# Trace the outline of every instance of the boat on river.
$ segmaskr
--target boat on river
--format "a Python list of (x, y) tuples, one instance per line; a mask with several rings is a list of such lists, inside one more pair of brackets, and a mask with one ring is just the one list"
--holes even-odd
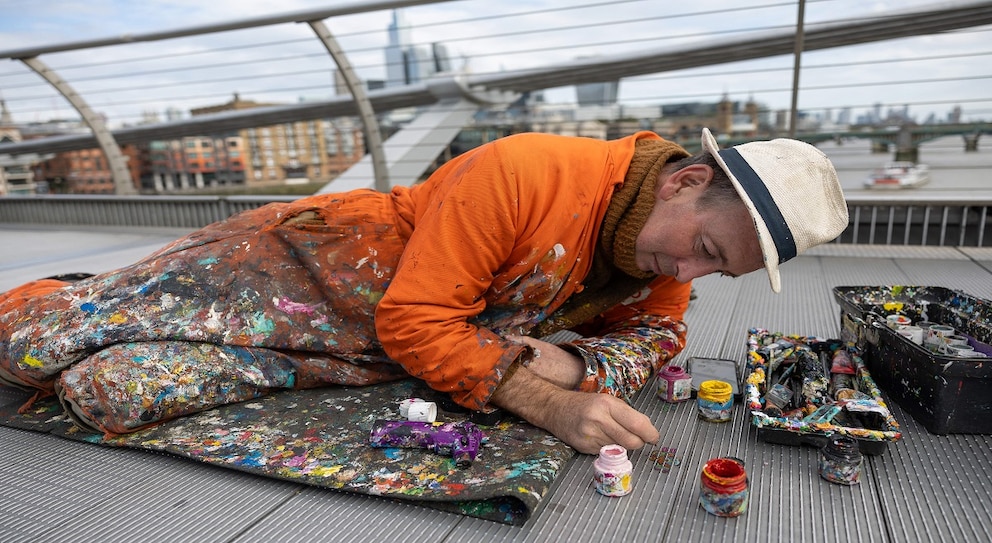
[(918, 187), (930, 181), (930, 171), (928, 165), (902, 161), (888, 163), (884, 167), (874, 170), (864, 182), (865, 188), (876, 189), (901, 189)]

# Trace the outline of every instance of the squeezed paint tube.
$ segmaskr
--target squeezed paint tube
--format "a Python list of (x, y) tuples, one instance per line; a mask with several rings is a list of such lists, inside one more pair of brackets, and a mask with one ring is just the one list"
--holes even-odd
[(852, 413), (869, 413), (873, 412), (888, 418), (889, 414), (890, 414), (888, 409), (875, 400), (869, 398), (867, 399), (856, 399), (848, 400), (843, 402), (843, 408)]
[(435, 423), (412, 421), (395, 421), (379, 419), (375, 421), (370, 433), (369, 442), (371, 446), (379, 448), (423, 448), (444, 456), (451, 456), (458, 467), (467, 467), (476, 459), (480, 447), (485, 441), (485, 435), (476, 425), (467, 421), (440, 423)]
[(829, 372), (836, 374), (856, 374), (856, 369), (853, 361), (849, 353), (845, 349), (841, 348), (836, 351), (833, 355)]

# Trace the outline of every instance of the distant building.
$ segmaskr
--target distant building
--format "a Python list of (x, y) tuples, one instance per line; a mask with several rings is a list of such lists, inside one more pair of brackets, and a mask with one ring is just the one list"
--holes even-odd
[(433, 65), (431, 71), (432, 74), (452, 72), (453, 68), (447, 48), (444, 44), (434, 43), (431, 46), (432, 53), (431, 58)]
[(72, 134), (83, 135), (87, 135), (91, 133), (89, 127), (80, 120), (56, 119), (52, 119), (44, 122), (32, 122), (20, 124), (19, 129), (25, 140), (40, 138), (58, 135), (68, 135)]
[(837, 120), (837, 124), (843, 126), (850, 125), (852, 118), (852, 111), (850, 107), (844, 107), (839, 114)]
[(617, 104), (619, 81), (608, 82), (581, 84), (575, 86), (578, 105), (581, 107), (590, 106), (607, 106)]
[(37, 178), (46, 180), (51, 192), (60, 193), (87, 194), (114, 194), (115, 188), (110, 169), (102, 150), (96, 148), (61, 152), (49, 159), (38, 163), (35, 167)]
[[(216, 183), (236, 184), (242, 182), (247, 186), (264, 186), (329, 181), (358, 161), (365, 153), (364, 138), (359, 126), (351, 119), (322, 120), (318, 119), (245, 129), (236, 133), (222, 135), (222, 144), (215, 140), (212, 147), (215, 153), (220, 149), (226, 150), (226, 161), (212, 164), (216, 170), (223, 166), (228, 176), (225, 181), (215, 174)], [(246, 100), (235, 94), (232, 100), (224, 104), (190, 110), (193, 116), (274, 105)], [(199, 144), (187, 140), (182, 144), (190, 149), (187, 154), (208, 152)], [(206, 170), (206, 161), (198, 161), (192, 179), (196, 182), (195, 171)], [(210, 178), (203, 176), (203, 182), (209, 184)]]
[(180, 109), (173, 107), (168, 107), (165, 112), (165, 117), (167, 122), (177, 121), (184, 118), (184, 113)]
[(956, 124), (961, 123), (962, 115), (962, 108), (957, 105), (947, 114), (947, 122), (949, 123)]
[[(115, 194), (115, 186), (109, 163), (101, 149), (92, 148), (60, 152), (35, 164), (34, 169), (36, 179), (45, 183), (48, 192), (76, 194)], [(147, 165), (142, 146), (123, 145), (120, 150), (126, 159), (132, 182), (138, 187), (143, 172)]]
[[(339, 70), (334, 70), (333, 74), (334, 88), (334, 95), (339, 95), (350, 96), (350, 91), (347, 86), (346, 82)], [(381, 80), (365, 80), (360, 82), (364, 85), (366, 91), (370, 91), (385, 88), (385, 81)]]
[(759, 128), (759, 105), (750, 98), (743, 105), (738, 102), (732, 102), (726, 93), (717, 105), (717, 117), (714, 125), (710, 125), (710, 128), (715, 128), (718, 133), (731, 137), (753, 137), (757, 135)]
[(166, 141), (151, 141), (148, 147), (150, 170), (150, 176), (142, 176), (142, 190), (160, 193), (212, 187), (245, 185), (244, 142), (238, 134), (221, 136), (198, 136)]
[[(32, 165), (38, 161), (51, 155), (33, 154), (9, 155), (0, 155), (0, 196), (15, 194), (33, 194), (39, 192), (47, 192), (47, 186), (43, 183), (37, 183)], [(23, 141), (23, 135), (19, 127), (15, 124), (11, 114), (7, 108), (4, 100), (0, 99), (0, 143), (14, 143)]]
[[(84, 150), (42, 155), (37, 154), (0, 157), (0, 194), (29, 194), (55, 192), (69, 192), (72, 185), (85, 186), (90, 193), (115, 192), (109, 169), (100, 149)], [(0, 142), (14, 142), (43, 137), (83, 132), (86, 128), (79, 122), (60, 120), (16, 126), (4, 103), (0, 99)], [(105, 184), (109, 184), (109, 191), (105, 191)]]
[(452, 68), (450, 58), (446, 47), (441, 44), (432, 44), (430, 48), (418, 47), (413, 44), (409, 25), (402, 10), (397, 9), (392, 11), (392, 21), (388, 27), (388, 44), (385, 50), (385, 56), (387, 77), (385, 83), (386, 88), (397, 87), (425, 81), (435, 74), (445, 72), (450, 72)]

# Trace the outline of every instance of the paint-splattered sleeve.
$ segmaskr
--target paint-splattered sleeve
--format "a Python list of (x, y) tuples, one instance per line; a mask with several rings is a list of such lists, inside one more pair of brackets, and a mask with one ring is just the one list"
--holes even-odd
[(685, 347), (687, 328), (682, 319), (688, 304), (691, 283), (679, 283), (672, 278), (661, 277), (642, 291), (593, 321), (575, 329), (585, 337), (562, 346), (582, 356), (586, 364), (586, 376), (577, 389), (582, 391), (607, 393), (625, 399), (641, 389), (652, 375), (673, 358)]
[(508, 341), (486, 328), (474, 325), (469, 321), (487, 307), (483, 295), (514, 247), (518, 209), (516, 187), (503, 167), (494, 146), (484, 146), (446, 163), (432, 178), (434, 192), (418, 212), (416, 224), (392, 281), (377, 307), (375, 317), (377, 334), (387, 354), (402, 365), (409, 374), (423, 380), (434, 389), (450, 393), (456, 402), (473, 409), (483, 409), (510, 364), (524, 351), (523, 346)]

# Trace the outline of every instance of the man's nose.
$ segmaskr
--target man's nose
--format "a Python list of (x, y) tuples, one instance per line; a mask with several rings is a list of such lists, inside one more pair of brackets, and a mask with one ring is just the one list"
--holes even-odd
[(707, 275), (718, 271), (715, 263), (703, 261), (699, 259), (691, 258), (679, 261), (678, 270), (678, 274), (676, 278), (679, 282), (687, 282), (693, 279)]

